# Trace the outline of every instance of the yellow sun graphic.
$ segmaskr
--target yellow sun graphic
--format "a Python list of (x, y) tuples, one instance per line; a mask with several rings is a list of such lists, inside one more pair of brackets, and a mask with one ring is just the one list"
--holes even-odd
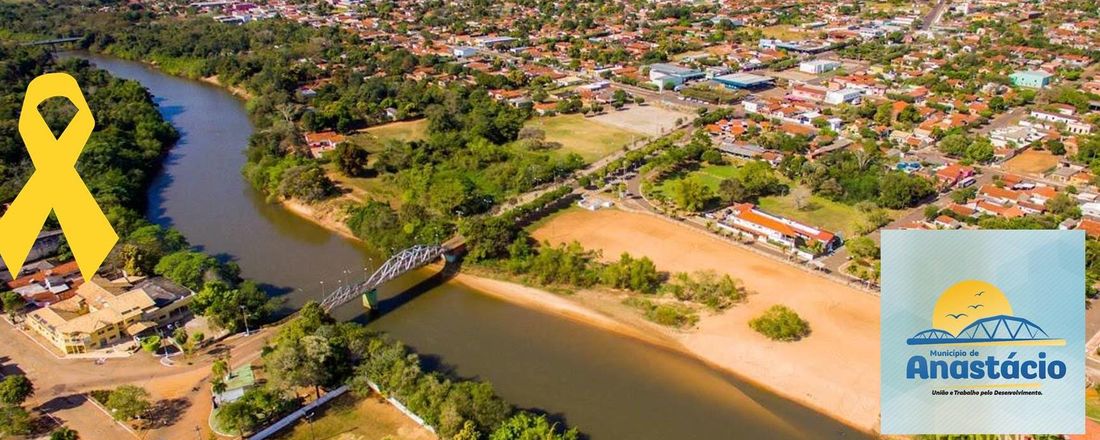
[(999, 315), (1013, 315), (1012, 307), (1004, 293), (994, 285), (987, 282), (976, 280), (967, 280), (956, 283), (942, 292), (933, 309), (932, 326), (937, 329), (943, 330), (955, 335), (975, 321), (987, 317)]

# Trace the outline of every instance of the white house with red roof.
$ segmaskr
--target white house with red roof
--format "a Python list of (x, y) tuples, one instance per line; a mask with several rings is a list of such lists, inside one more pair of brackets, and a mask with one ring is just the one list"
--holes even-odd
[(324, 153), (335, 150), (336, 147), (345, 140), (344, 136), (332, 131), (324, 131), (320, 132), (308, 133), (304, 135), (307, 144), (310, 150), (312, 156), (319, 159)]
[(733, 232), (745, 232), (757, 237), (757, 240), (770, 242), (793, 250), (800, 256), (806, 259), (811, 259), (816, 256), (809, 248), (819, 242), (820, 250), (817, 255), (830, 253), (840, 246), (842, 242), (841, 238), (834, 233), (762, 211), (753, 204), (749, 203), (741, 203), (733, 206), (720, 215), (717, 225), (721, 228)]

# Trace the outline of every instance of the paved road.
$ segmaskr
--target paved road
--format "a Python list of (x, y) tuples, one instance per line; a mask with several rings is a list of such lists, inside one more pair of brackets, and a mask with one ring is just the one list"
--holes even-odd
[(982, 135), (986, 135), (993, 130), (1015, 125), (1029, 114), (1029, 109), (1026, 107), (1016, 107), (1009, 111), (1001, 114), (996, 117), (986, 125), (976, 130), (976, 133)]
[(940, 0), (922, 20), (921, 29), (926, 30), (933, 26), (941, 19), (949, 4), (948, 0)]

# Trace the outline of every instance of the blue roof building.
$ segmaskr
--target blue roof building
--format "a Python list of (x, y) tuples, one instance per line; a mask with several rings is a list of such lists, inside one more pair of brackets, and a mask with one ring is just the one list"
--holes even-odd
[(761, 88), (771, 86), (773, 82), (773, 78), (765, 76), (746, 73), (731, 74), (716, 77), (712, 79), (730, 89), (750, 89)]
[(1042, 71), (1019, 71), (1010, 75), (1010, 79), (1014, 85), (1022, 87), (1037, 88), (1043, 88), (1050, 85), (1053, 75), (1050, 73)]

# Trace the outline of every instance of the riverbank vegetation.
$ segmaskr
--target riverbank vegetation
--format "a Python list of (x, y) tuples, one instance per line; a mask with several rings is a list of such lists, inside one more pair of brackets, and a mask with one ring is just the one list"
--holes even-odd
[[(349, 229), (382, 254), (414, 242), (437, 242), (452, 232), (458, 219), (488, 211), (495, 203), (566, 176), (586, 163), (579, 154), (532, 148), (518, 136), (531, 114), (530, 105), (514, 107), (491, 97), (488, 90), (512, 89), (549, 78), (528, 78), (522, 75), (488, 75), (435, 55), (415, 55), (404, 49), (364, 42), (350, 31), (274, 19), (232, 26), (204, 18), (154, 17), (138, 10), (130, 13), (97, 13), (59, 5), (56, 15), (79, 14), (70, 33), (86, 35), (78, 44), (88, 50), (151, 63), (171, 74), (203, 78), (216, 77), (221, 85), (246, 89), (250, 97), (247, 108), (257, 128), (250, 141), (244, 175), (253, 185), (275, 199), (297, 199), (311, 204), (340, 194), (305, 141), (305, 134), (330, 131), (342, 135), (389, 122), (424, 118), (427, 122), (424, 134), (408, 140), (390, 139), (369, 156), (369, 171), (362, 166), (364, 156), (346, 149), (363, 149), (352, 140), (339, 157), (357, 158), (355, 166), (337, 167), (357, 177), (367, 175), (386, 183), (400, 193), (399, 205), (372, 199), (349, 209)], [(444, 84), (407, 78), (405, 73), (418, 68), (473, 76), (477, 84)], [(20, 24), (16, 27), (44, 30), (37, 24)], [(33, 6), (7, 6), (19, 10)]]
[[(77, 162), (77, 170), (120, 238), (100, 269), (101, 273), (141, 276), (161, 275), (199, 293), (191, 307), (195, 312), (207, 316), (217, 325), (232, 330), (238, 329), (243, 318), (259, 324), (270, 311), (266, 295), (252, 283), (241, 279), (237, 267), (191, 249), (187, 241), (178, 231), (153, 224), (142, 215), (146, 201), (145, 192), (159, 168), (163, 156), (180, 135), (162, 116), (148, 91), (140, 83), (116, 78), (80, 59), (55, 60), (49, 52), (40, 48), (0, 45), (0, 57), (7, 62), (0, 63), (0, 89), (4, 98), (0, 100), (0, 204), (10, 203), (33, 173), (33, 167), (17, 128), (23, 92), (32, 79), (45, 72), (65, 72), (73, 76), (81, 87), (97, 125)], [(63, 131), (76, 108), (64, 99), (50, 99), (40, 107), (40, 113), (56, 134)], [(63, 244), (59, 260), (69, 260), (71, 256)], [(59, 228), (57, 220), (51, 216), (45, 228)]]
[(800, 317), (796, 312), (784, 305), (773, 305), (761, 315), (749, 321), (749, 327), (773, 340), (780, 341), (796, 341), (809, 335), (811, 330), (808, 322)]
[(225, 405), (217, 412), (218, 424), (235, 432), (250, 433), (299, 405), (298, 390), (306, 389), (320, 396), (322, 387), (327, 390), (348, 384), (356, 395), (366, 396), (378, 390), (384, 395), (398, 400), (423, 419), (444, 439), (477, 439), (511, 440), (530, 439), (571, 440), (579, 437), (575, 428), (567, 430), (539, 415), (517, 410), (499, 397), (489, 383), (458, 379), (441, 373), (424, 371), (418, 356), (402, 344), (376, 333), (357, 323), (335, 321), (314, 302), (303, 307), (299, 315), (281, 328), (264, 351), (263, 362), (271, 377), (268, 383), (249, 390), (242, 399)]
[(748, 293), (738, 280), (709, 271), (671, 274), (659, 271), (648, 257), (635, 257), (623, 252), (616, 261), (604, 261), (600, 252), (586, 249), (576, 242), (554, 244), (533, 240), (524, 225), (563, 206), (562, 198), (571, 192), (567, 187), (544, 194), (537, 199), (497, 216), (481, 216), (465, 220), (459, 227), (459, 231), (466, 240), (468, 262), (523, 283), (559, 291), (594, 288), (610, 289), (628, 293), (623, 303), (641, 311), (646, 318), (663, 325), (682, 328), (692, 326), (698, 319), (697, 310), (700, 306), (712, 312), (722, 311), (744, 300)]

